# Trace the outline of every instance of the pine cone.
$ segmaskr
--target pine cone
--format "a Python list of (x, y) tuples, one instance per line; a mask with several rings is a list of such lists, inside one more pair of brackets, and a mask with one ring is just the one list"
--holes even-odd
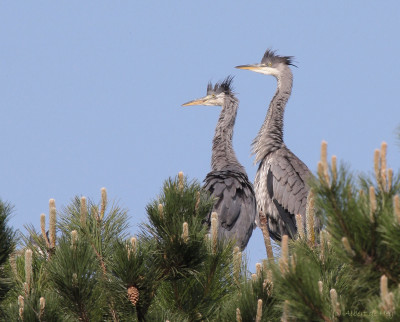
[(131, 302), (134, 305), (132, 306), (136, 306), (137, 303), (139, 299), (139, 290), (134, 286), (130, 286), (127, 290), (128, 297)]

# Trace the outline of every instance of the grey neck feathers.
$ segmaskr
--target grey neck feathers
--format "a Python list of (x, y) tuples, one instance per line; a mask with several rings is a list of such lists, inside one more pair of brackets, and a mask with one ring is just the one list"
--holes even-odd
[(243, 171), (244, 173), (244, 169), (237, 160), (232, 144), (233, 130), (237, 113), (238, 103), (237, 98), (232, 95), (227, 95), (224, 100), (224, 102), (215, 131), (213, 142), (212, 151), (211, 167), (213, 171), (225, 170), (227, 169)]
[(277, 90), (271, 102), (264, 122), (257, 136), (252, 143), (252, 151), (255, 156), (255, 163), (260, 162), (264, 157), (270, 153), (283, 147), (284, 146), (283, 137), (283, 124), (284, 110), (287, 102), (291, 94), (293, 79), (292, 73), (289, 67), (286, 67), (277, 78), (278, 84)]

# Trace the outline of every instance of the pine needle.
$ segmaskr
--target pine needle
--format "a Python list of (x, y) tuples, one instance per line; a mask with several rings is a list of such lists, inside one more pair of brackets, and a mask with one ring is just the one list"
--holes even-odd
[(400, 200), (399, 195), (395, 195), (393, 198), (394, 208), (394, 215), (397, 220), (397, 221), (400, 225)]

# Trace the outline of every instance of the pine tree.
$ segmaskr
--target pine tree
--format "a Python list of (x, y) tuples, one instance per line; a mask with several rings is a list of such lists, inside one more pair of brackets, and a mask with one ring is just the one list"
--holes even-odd
[[(12, 286), (12, 281), (9, 277), (9, 269), (6, 265), (8, 259), (10, 255), (14, 250), (15, 244), (15, 233), (8, 225), (8, 221), (11, 215), (13, 208), (9, 203), (6, 203), (0, 200), (0, 302), (3, 302), (6, 297)], [(4, 315), (2, 310), (0, 310), (0, 317)]]
[(150, 320), (155, 321), (164, 317), (171, 320), (186, 321), (196, 321), (211, 320), (221, 311), (221, 305), (227, 298), (232, 290), (232, 267), (233, 243), (226, 244), (217, 240), (217, 227), (213, 226), (209, 235), (203, 221), (212, 209), (214, 202), (206, 192), (201, 189), (200, 184), (195, 181), (190, 183), (180, 174), (178, 178), (166, 182), (159, 198), (147, 207), (150, 222), (142, 227), (141, 239), (148, 241), (155, 241), (157, 250), (154, 261), (160, 266), (161, 278), (154, 304), (151, 308)]
[(400, 190), (400, 177), (394, 175), (392, 169), (387, 169), (386, 160), (386, 144), (384, 142), (380, 150), (375, 151), (374, 178), (362, 175), (357, 182), (345, 165), (337, 169), (335, 156), (329, 168), (323, 157), (318, 167), (318, 179), (312, 183), (312, 190), (315, 196), (315, 207), (324, 222), (324, 228), (318, 239), (318, 243), (313, 242), (309, 236), (304, 237), (290, 243), (290, 260), (287, 260), (287, 269), (281, 271), (278, 265), (273, 265), (276, 294), (280, 301), (282, 309), (286, 306), (285, 320), (297, 319), (311, 321), (329, 321), (358, 319), (373, 320), (398, 319), (400, 266), (398, 265), (400, 258), (400, 223), (398, 215), (398, 198)]
[(191, 321), (214, 320), (223, 313), (223, 305), (236, 289), (233, 279), (233, 242), (217, 241), (217, 227), (213, 226), (211, 234), (203, 222), (212, 209), (214, 201), (201, 187), (197, 181), (188, 182), (181, 173), (178, 177), (166, 181), (159, 197), (147, 206), (148, 222), (143, 224), (137, 237), (128, 238), (126, 211), (108, 203), (106, 190), (102, 189), (102, 200), (97, 204), (83, 197), (77, 197), (59, 213), (56, 209), (55, 202), (52, 198), (49, 203), (49, 227), (46, 229), (46, 215), (41, 215), (41, 232), (37, 233), (32, 226), (27, 227), (29, 234), (24, 240), (24, 245), (14, 257), (10, 258), (15, 286), (7, 299), (5, 309), (8, 320), (43, 321), (151, 321), (166, 320)]
[[(61, 211), (57, 211), (54, 199), (49, 201), (49, 228), (46, 227), (46, 215), (40, 215), (41, 228), (39, 234), (30, 225), (22, 246), (10, 256), (14, 236), (12, 231), (1, 226), (0, 237), (8, 236), (2, 244), (1, 282), (7, 281), (1, 304), (6, 321), (301, 321), (349, 321), (354, 320), (375, 321), (400, 320), (400, 177), (387, 167), (385, 143), (375, 152), (373, 174), (355, 177), (345, 165), (338, 166), (334, 155), (329, 165), (327, 159), (327, 143), (323, 142), (315, 180), (310, 182), (311, 187), (306, 214), (306, 229), (299, 229), (297, 239), (289, 241), (287, 236), (283, 236), (279, 258), (273, 258), (267, 228), (262, 226), (268, 258), (256, 265), (254, 275), (248, 269), (245, 257), (232, 241), (218, 240), (218, 213), (211, 213), (211, 227), (205, 225), (204, 220), (211, 212), (215, 201), (196, 181), (189, 181), (181, 174), (165, 181), (159, 196), (146, 207), (148, 218), (134, 237), (129, 237), (127, 211), (108, 201), (106, 189), (102, 188), (100, 201), (96, 203), (83, 197), (77, 197)], [(323, 222), (323, 229), (317, 236), (314, 231), (315, 215)], [(8, 213), (10, 208), (1, 208), (2, 213)]]

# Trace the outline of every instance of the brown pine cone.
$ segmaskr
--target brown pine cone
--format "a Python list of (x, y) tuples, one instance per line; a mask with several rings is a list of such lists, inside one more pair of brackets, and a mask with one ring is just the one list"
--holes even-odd
[(128, 297), (131, 302), (134, 305), (132, 306), (136, 306), (137, 303), (139, 299), (139, 290), (134, 286), (130, 286), (127, 290)]

